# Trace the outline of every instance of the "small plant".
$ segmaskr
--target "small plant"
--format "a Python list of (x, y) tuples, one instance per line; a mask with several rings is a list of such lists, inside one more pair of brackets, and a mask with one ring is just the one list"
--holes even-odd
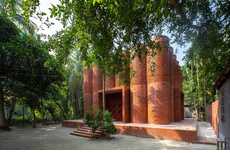
[(87, 113), (84, 119), (84, 122), (88, 127), (92, 128), (92, 132), (95, 133), (96, 130), (101, 127), (103, 128), (105, 133), (110, 134), (114, 134), (116, 133), (116, 129), (114, 125), (113, 124), (112, 119), (112, 115), (109, 111), (105, 111), (103, 114), (101, 111), (97, 111), (95, 115), (92, 113)]
[(111, 134), (115, 134), (116, 133), (116, 129), (112, 121), (112, 115), (109, 111), (105, 111), (103, 114), (103, 127), (106, 133)]
[(87, 113), (85, 117), (84, 122), (88, 127), (92, 128), (92, 132), (95, 133), (95, 132), (98, 128), (102, 126), (102, 115), (101, 111), (99, 111), (95, 114), (97, 115), (93, 115), (92, 113)]

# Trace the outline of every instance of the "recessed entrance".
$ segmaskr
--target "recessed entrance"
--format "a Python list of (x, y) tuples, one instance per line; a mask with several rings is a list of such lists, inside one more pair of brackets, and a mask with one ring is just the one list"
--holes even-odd
[(112, 116), (114, 120), (118, 121), (122, 121), (122, 93), (120, 92), (116, 93), (110, 93), (106, 94), (105, 99), (105, 104), (106, 110), (107, 110), (112, 113)]

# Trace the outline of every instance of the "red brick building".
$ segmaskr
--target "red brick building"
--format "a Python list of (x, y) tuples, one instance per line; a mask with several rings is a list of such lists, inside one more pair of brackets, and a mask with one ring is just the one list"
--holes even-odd
[[(184, 119), (184, 105), (182, 89), (182, 85), (183, 77), (176, 57), (173, 53), (173, 49), (169, 45), (169, 39), (164, 36), (159, 36), (155, 38), (155, 43), (159, 43), (160, 47), (157, 51), (157, 53), (154, 58), (147, 53), (147, 56), (138, 56), (134, 57), (130, 65), (130, 69), (135, 73), (130, 79), (130, 84), (123, 84), (118, 80), (122, 80), (119, 75), (106, 77), (105, 85), (106, 89), (105, 96), (105, 109), (111, 112), (114, 120), (129, 123), (145, 123), (164, 124), (168, 124), (171, 122), (179, 121)], [(83, 84), (84, 108), (85, 114), (91, 110), (95, 111), (102, 107), (102, 75), (100, 70), (95, 65), (90, 68), (84, 69), (83, 75), (84, 79)], [(155, 69), (152, 71), (151, 61), (154, 60), (155, 65)], [(130, 75), (128, 71), (126, 75)]]

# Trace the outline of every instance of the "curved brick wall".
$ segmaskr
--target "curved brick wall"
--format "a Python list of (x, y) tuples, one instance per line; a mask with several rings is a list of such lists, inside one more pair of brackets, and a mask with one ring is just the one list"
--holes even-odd
[(100, 104), (98, 91), (101, 90), (102, 90), (102, 75), (100, 69), (99, 70), (98, 66), (94, 65), (93, 68), (93, 76), (92, 80), (93, 78), (92, 82), (93, 86), (92, 85), (93, 91), (93, 109), (95, 113), (99, 108), (101, 108), (101, 105), (103, 104)]
[(173, 52), (173, 48), (171, 47), (169, 47), (170, 61), (170, 74), (171, 72), (170, 76), (170, 80), (171, 86), (170, 90), (171, 98), (171, 121), (174, 121), (174, 77), (175, 79), (173, 68), (175, 67), (174, 65)]
[(106, 76), (105, 83), (105, 87), (106, 89), (115, 87), (115, 76)]
[(181, 95), (182, 97), (182, 87), (181, 80), (182, 78), (180, 69), (179, 62), (177, 62), (178, 68), (178, 89), (179, 95), (178, 100), (179, 106), (178, 104), (179, 116), (179, 120), (182, 120), (182, 100), (181, 102), (182, 98)]
[(176, 76), (177, 78), (176, 73), (176, 55), (173, 54), (172, 57), (172, 70), (171, 68), (172, 76), (172, 91), (173, 95), (172, 96), (173, 100), (172, 98), (173, 104), (172, 112), (173, 116), (173, 120), (171, 121), (175, 121), (175, 110), (177, 109), (176, 96), (175, 91), (176, 93), (176, 86), (175, 88), (176, 84)]
[(179, 68), (179, 86), (180, 98), (179, 96), (180, 110), (181, 110), (180, 113), (180, 120), (183, 120), (184, 118), (184, 103), (183, 98), (184, 100), (183, 93), (182, 84), (183, 86), (182, 82), (183, 84), (183, 78), (182, 73), (180, 67)]
[(171, 85), (170, 81), (171, 77), (170, 68), (170, 54), (168, 48), (168, 38), (164, 36), (162, 37), (158, 37), (156, 38), (156, 42), (160, 44), (161, 48), (157, 50), (157, 53), (155, 57), (155, 64), (156, 68), (152, 76), (151, 77), (150, 70), (151, 65), (150, 61), (151, 57), (147, 58), (147, 83), (148, 89), (147, 87), (148, 99), (148, 121), (149, 123), (162, 124), (167, 124), (171, 122)]
[(85, 68), (83, 71), (83, 93), (84, 105), (83, 103), (84, 107), (84, 114), (85, 114), (90, 111), (90, 110), (92, 106), (93, 97), (92, 90), (92, 69), (90, 68)]
[(146, 58), (144, 57), (135, 56), (133, 60), (132, 59), (131, 68), (133, 72), (134, 70), (134, 74), (131, 78), (130, 86), (131, 96), (131, 102), (130, 100), (131, 108), (131, 121), (134, 123), (147, 123), (147, 96), (146, 77)]
[(176, 78), (175, 76), (175, 91), (174, 89), (175, 95), (175, 100), (174, 102), (176, 107), (174, 109), (174, 113), (175, 121), (180, 121), (181, 119), (181, 103), (180, 96), (181, 98), (180, 87), (180, 80), (179, 67), (178, 63), (176, 60), (175, 74)]
[(148, 123), (154, 123), (154, 117), (153, 119), (154, 114), (153, 110), (154, 106), (154, 102), (155, 98), (153, 94), (152, 93), (154, 92), (153, 85), (153, 81), (154, 77), (152, 72), (151, 69), (151, 63), (152, 57), (149, 55), (147, 55), (146, 60), (146, 70), (147, 86), (147, 111), (148, 119)]

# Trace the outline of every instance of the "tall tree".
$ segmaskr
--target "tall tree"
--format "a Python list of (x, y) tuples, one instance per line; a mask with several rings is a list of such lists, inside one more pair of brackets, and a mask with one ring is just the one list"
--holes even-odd
[[(51, 8), (52, 13), (52, 17), (57, 17), (65, 26), (64, 32), (61, 35), (65, 41), (61, 45), (64, 50), (59, 50), (61, 55), (64, 53), (69, 54), (72, 48), (77, 48), (85, 65), (98, 64), (105, 74), (110, 73), (119, 72), (129, 62), (128, 58), (124, 58), (124, 54), (132, 56), (140, 52), (146, 53), (146, 48), (141, 47), (146, 45), (152, 47), (156, 46), (152, 42), (151, 37), (165, 30), (171, 34), (174, 41), (181, 44), (190, 41), (193, 45), (186, 57), (189, 69), (193, 75), (194, 85), (198, 87), (192, 87), (192, 91), (198, 95), (193, 94), (194, 102), (199, 97), (208, 97), (206, 93), (197, 93), (211, 87), (210, 82), (213, 81), (214, 73), (220, 70), (223, 64), (212, 65), (210, 72), (207, 65), (215, 60), (220, 61), (229, 59), (225, 56), (229, 54), (229, 31), (230, 17), (228, 12), (230, 4), (229, 0), (204, 0), (200, 1), (188, 0), (161, 0), (157, 1), (151, 0), (130, 0), (126, 1), (122, 0), (78, 0), (72, 1), (60, 0), (60, 4), (56, 5)], [(209, 76), (211, 81), (207, 83), (202, 78), (205, 74), (211, 72)], [(35, 9), (34, 5), (29, 6), (25, 12), (29, 12), (30, 8)], [(200, 105), (203, 100), (199, 100), (195, 105)], [(206, 53), (208, 48), (211, 54)], [(205, 60), (206, 56), (208, 60)], [(202, 96), (200, 94), (206, 95)]]
[(5, 104), (12, 100), (17, 100), (17, 98), (24, 98), (27, 103), (33, 110), (37, 108), (40, 99), (46, 97), (47, 93), (52, 85), (62, 81), (62, 75), (59, 70), (59, 66), (56, 62), (54, 58), (49, 54), (48, 49), (45, 43), (21, 31), (16, 27), (14, 23), (4, 16), (0, 16), (0, 31), (2, 34), (0, 38), (0, 81), (1, 89), (0, 122), (0, 126), (3, 127), (7, 126), (5, 115)]

